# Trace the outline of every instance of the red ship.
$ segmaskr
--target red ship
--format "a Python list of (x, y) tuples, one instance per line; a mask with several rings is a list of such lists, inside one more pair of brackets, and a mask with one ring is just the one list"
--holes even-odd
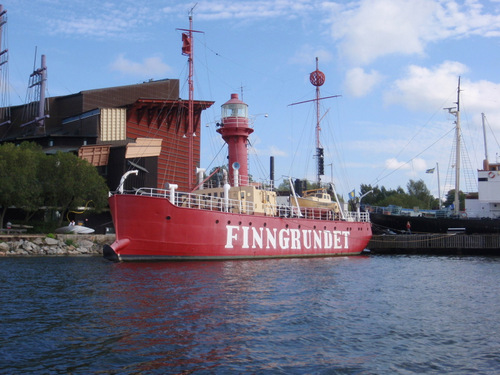
[[(203, 260), (320, 257), (361, 254), (373, 234), (368, 212), (345, 212), (339, 203), (325, 204), (322, 200), (326, 194), (311, 195), (307, 205), (297, 197), (291, 184), (292, 194), (287, 204), (280, 204), (276, 192), (250, 181), (247, 163), (247, 138), (253, 131), (249, 124), (247, 104), (238, 99), (238, 94), (232, 94), (230, 100), (222, 105), (221, 126), (217, 129), (228, 146), (229, 172), (222, 187), (206, 188), (201, 180), (195, 190), (186, 192), (177, 191), (177, 184), (169, 184), (167, 189), (141, 188), (133, 192), (125, 192), (121, 188), (110, 196), (109, 203), (116, 234), (116, 242), (103, 248), (104, 258), (115, 261), (158, 260)], [(324, 74), (317, 69), (311, 75), (311, 83), (316, 86), (316, 104), (320, 103), (319, 88), (324, 82)], [(190, 74), (189, 81), (189, 101), (193, 101), (192, 76), (192, 57), (189, 49)], [(317, 151), (322, 163), (323, 150), (317, 140)], [(317, 136), (319, 132), (319, 108), (318, 104)], [(121, 187), (127, 175), (138, 171), (129, 171), (122, 179)], [(186, 37), (191, 37), (191, 26)]]

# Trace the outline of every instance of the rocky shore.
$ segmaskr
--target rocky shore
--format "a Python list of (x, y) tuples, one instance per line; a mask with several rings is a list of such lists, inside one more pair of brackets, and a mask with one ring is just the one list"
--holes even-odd
[(102, 255), (103, 245), (112, 243), (115, 239), (115, 235), (77, 235), (71, 234), (59, 235), (54, 236), (36, 235), (14, 236), (0, 236), (0, 257), (5, 256), (98, 256)]

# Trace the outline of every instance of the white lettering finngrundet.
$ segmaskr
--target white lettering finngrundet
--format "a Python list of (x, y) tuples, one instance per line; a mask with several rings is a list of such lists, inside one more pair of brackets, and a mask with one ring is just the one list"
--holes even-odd
[(347, 249), (349, 246), (348, 240), (350, 235), (349, 231), (328, 230), (294, 229), (285, 229), (270, 228), (243, 226), (226, 225), (226, 232), (227, 232), (225, 248), (233, 248), (236, 246), (245, 249), (251, 248), (258, 249), (289, 249), (293, 250), (310, 249), (321, 249), (325, 250), (334, 249)]

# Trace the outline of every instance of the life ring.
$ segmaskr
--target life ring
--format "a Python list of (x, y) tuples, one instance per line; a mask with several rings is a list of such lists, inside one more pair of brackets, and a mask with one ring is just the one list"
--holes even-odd
[(494, 174), (491, 170), (488, 175), (490, 178), (495, 178), (495, 172)]

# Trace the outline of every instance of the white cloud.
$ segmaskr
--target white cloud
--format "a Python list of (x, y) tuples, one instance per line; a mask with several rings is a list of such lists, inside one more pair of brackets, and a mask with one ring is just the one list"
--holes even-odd
[[(439, 65), (431, 68), (413, 65), (408, 68), (404, 77), (395, 81), (392, 86), (384, 94), (384, 101), (386, 105), (399, 104), (413, 111), (424, 111), (432, 113), (439, 109), (453, 106), (457, 98), (457, 91), (458, 77), (468, 73), (468, 67), (458, 62), (447, 61)], [(500, 129), (500, 107), (499, 103), (500, 91), (500, 84), (485, 80), (473, 81), (462, 77), (461, 82), (461, 111), (469, 113), (473, 116), (472, 121), (480, 123), (480, 114), (485, 111), (494, 128)]]
[(500, 32), (500, 14), (482, 14), (483, 6), (478, 0), (467, 1), (463, 4), (459, 4), (455, 1), (417, 0), (398, 1), (388, 0), (362, 0), (358, 2), (350, 2), (342, 7), (332, 7), (331, 34), (334, 39), (340, 41), (339, 48), (339, 53), (354, 65), (363, 65), (368, 64), (383, 56), (396, 54), (403, 55), (424, 55), (427, 44), (449, 38), (456, 38), (474, 35), (480, 35), (486, 37), (498, 36)]
[(228, 19), (232, 20), (236, 19), (241, 20), (288, 17), (297, 17), (306, 13), (313, 9), (316, 4), (310, 0), (283, 0), (275, 1), (261, 0), (243, 1), (219, 0), (217, 1), (209, 1), (199, 4), (196, 8), (197, 18), (207, 20), (221, 20)]
[(457, 99), (449, 95), (457, 91), (458, 77), (468, 71), (466, 66), (457, 62), (447, 61), (433, 68), (429, 68), (413, 65), (407, 67), (406, 76), (395, 81), (390, 89), (384, 95), (384, 100), (386, 104), (401, 104), (412, 110), (427, 110), (431, 111), (440, 106), (447, 106)]
[(399, 161), (395, 158), (390, 158), (385, 161), (385, 167), (390, 170), (409, 169), (409, 165), (407, 162)]
[(344, 84), (348, 93), (356, 97), (362, 97), (368, 94), (382, 79), (381, 74), (373, 70), (368, 73), (361, 68), (354, 68), (347, 71), (346, 74)]
[(408, 172), (407, 174), (411, 176), (417, 176), (421, 172), (427, 170), (427, 164), (425, 160), (420, 158), (415, 158), (409, 161), (403, 162), (404, 161), (399, 161), (395, 158), (390, 158), (385, 161), (385, 169), (393, 171), (399, 170), (403, 170)]
[(152, 57), (146, 58), (141, 62), (136, 62), (126, 59), (123, 54), (118, 56), (115, 61), (111, 65), (111, 70), (116, 71), (126, 74), (143, 77), (162, 77), (171, 71), (171, 67), (166, 64), (158, 57)]

